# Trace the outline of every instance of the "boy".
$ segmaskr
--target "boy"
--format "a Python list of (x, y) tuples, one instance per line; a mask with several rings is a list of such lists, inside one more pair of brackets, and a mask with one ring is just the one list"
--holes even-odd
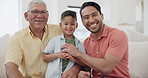
[(76, 12), (68, 10), (64, 12), (61, 15), (61, 19), (60, 26), (62, 30), (63, 34), (52, 38), (49, 42), (44, 50), (43, 59), (44, 61), (49, 62), (46, 72), (46, 78), (60, 78), (62, 74), (63, 73), (70, 68), (76, 63), (73, 62), (79, 63), (77, 64), (83, 65), (83, 63), (78, 60), (79, 59), (73, 57), (67, 53), (66, 54), (62, 48), (61, 49), (62, 45), (67, 44), (72, 44), (76, 46), (78, 50), (83, 51), (81, 52), (85, 52), (83, 45), (73, 34), (75, 30), (78, 26), (77, 20), (76, 17)]

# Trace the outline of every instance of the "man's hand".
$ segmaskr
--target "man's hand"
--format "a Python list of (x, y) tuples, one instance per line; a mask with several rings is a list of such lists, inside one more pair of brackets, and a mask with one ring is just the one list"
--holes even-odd
[(63, 74), (61, 77), (62, 78), (78, 78), (78, 74), (81, 68), (79, 65), (75, 64), (74, 66), (65, 72)]
[(78, 73), (78, 78), (90, 78), (90, 72), (86, 71), (80, 71), (79, 75)]
[(80, 53), (78, 49), (72, 44), (66, 44), (62, 46), (63, 47), (61, 48), (65, 50), (63, 52), (67, 53), (75, 57), (77, 57)]

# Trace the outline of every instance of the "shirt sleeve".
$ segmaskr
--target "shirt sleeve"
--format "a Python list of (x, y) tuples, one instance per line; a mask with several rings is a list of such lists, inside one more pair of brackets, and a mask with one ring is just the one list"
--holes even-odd
[(45, 48), (43, 52), (46, 53), (54, 53), (55, 45), (55, 43), (56, 39), (55, 41), (56, 37), (54, 37), (52, 38), (51, 39)]
[(16, 33), (14, 36), (12, 36), (9, 42), (8, 47), (8, 52), (7, 52), (5, 64), (8, 62), (12, 62), (18, 65), (19, 66), (22, 61), (23, 52), (22, 52), (20, 44), (19, 37)]
[(109, 45), (109, 46), (106, 53), (107, 54), (113, 55), (118, 57), (122, 58), (124, 55), (128, 50), (128, 40), (126, 34), (122, 31), (116, 31), (114, 32), (113, 32), (110, 38)]
[(78, 49), (82, 52), (86, 53), (83, 43), (79, 42)]

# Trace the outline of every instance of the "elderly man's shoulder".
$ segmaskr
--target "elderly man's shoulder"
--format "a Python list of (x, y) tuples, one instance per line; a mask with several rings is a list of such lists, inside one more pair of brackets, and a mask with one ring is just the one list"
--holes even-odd
[(62, 30), (60, 26), (56, 24), (47, 24), (49, 31), (59, 33), (61, 34), (62, 32)]
[(60, 30), (60, 26), (56, 24), (48, 24), (46, 25), (50, 28), (59, 28)]

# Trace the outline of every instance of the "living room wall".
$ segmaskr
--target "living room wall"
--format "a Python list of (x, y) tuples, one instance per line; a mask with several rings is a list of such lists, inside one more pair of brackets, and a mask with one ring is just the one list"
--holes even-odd
[[(148, 12), (147, 10), (148, 2), (147, 0), (143, 0), (144, 2), (144, 22), (143, 20), (144, 26), (142, 24), (142, 27), (138, 26), (134, 26), (136, 25), (135, 14), (136, 16), (135, 11), (135, 1), (137, 0), (111, 0), (113, 1), (109, 0), (88, 0), (91, 1), (95, 1), (99, 3), (102, 7), (102, 12), (103, 12), (105, 16), (105, 20), (107, 21), (110, 26), (116, 27), (123, 24), (131, 25), (133, 26), (127, 26), (128, 28), (133, 29), (135, 30), (140, 28), (141, 30), (137, 32), (145, 32), (143, 33), (148, 34), (148, 31), (145, 29), (148, 29), (148, 23), (145, 21), (148, 21)], [(48, 23), (53, 24), (58, 24), (59, 22), (60, 14), (65, 10), (69, 7), (67, 6), (81, 6), (82, 3), (86, 1), (89, 1), (87, 0), (76, 0), (72, 1), (68, 0), (44, 0), (48, 6), (48, 9), (50, 14)], [(22, 0), (20, 4), (21, 4), (21, 9), (22, 7), (21, 14), (21, 22), (22, 20), (21, 26), (23, 26), (22, 28), (26, 27), (28, 24), (25, 20), (23, 16), (23, 14), (27, 9), (27, 7), (28, 3), (32, 0)], [(123, 28), (126, 28), (126, 26), (123, 26)], [(134, 28), (137, 27), (139, 28)], [(122, 26), (121, 27), (122, 29)]]

